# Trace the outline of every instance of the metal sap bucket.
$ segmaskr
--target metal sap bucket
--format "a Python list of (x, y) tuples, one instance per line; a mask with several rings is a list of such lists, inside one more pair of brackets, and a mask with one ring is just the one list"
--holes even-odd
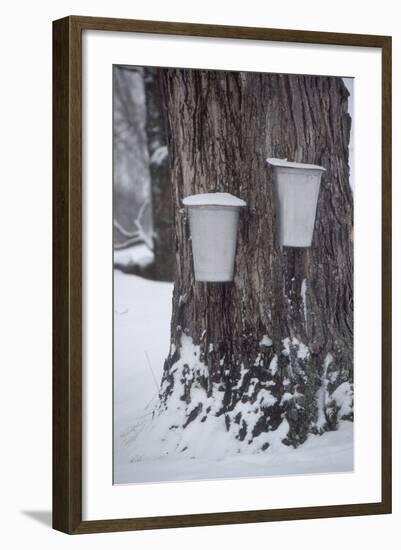
[(184, 197), (183, 202), (189, 214), (195, 277), (195, 281), (212, 282), (226, 282), (233, 281), (239, 213), (240, 208), (247, 205), (244, 201), (228, 193), (206, 193)]
[(278, 159), (270, 158), (266, 160), (273, 168), (275, 193), (277, 210), (277, 217), (278, 239), (280, 246), (295, 247), (310, 247), (312, 243), (318, 197), (322, 173), (326, 169), (318, 165), (290, 162), (285, 159)]

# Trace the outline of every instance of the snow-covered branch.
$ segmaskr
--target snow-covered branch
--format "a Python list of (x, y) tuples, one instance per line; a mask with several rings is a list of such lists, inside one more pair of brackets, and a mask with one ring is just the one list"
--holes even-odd
[(130, 238), (134, 237), (138, 235), (138, 231), (136, 230), (133, 232), (131, 232), (127, 230), (115, 219), (114, 220), (113, 225), (122, 235), (128, 238)]
[(141, 220), (146, 209), (150, 203), (149, 198), (142, 203), (137, 216), (134, 222), (136, 229), (133, 231), (129, 231), (122, 226), (115, 218), (113, 224), (116, 229), (125, 237), (129, 240), (115, 246), (115, 248), (120, 249), (133, 244), (141, 243), (145, 243), (152, 252), (153, 250), (153, 242), (151, 237), (147, 234), (142, 225)]
[(130, 238), (122, 243), (116, 244), (114, 246), (115, 249), (123, 249), (129, 246), (136, 244), (140, 244), (144, 242), (142, 238), (138, 235), (137, 235)]

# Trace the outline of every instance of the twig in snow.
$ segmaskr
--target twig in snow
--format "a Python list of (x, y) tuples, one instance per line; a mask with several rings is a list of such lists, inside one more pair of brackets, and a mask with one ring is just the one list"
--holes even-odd
[(158, 393), (155, 393), (150, 400), (146, 405), (144, 408), (144, 410), (148, 410), (147, 409), (154, 400), (157, 399)]
[(151, 365), (149, 357), (147, 352), (145, 350), (145, 354), (149, 368), (151, 372), (157, 391), (159, 391), (159, 386), (156, 379), (154, 372)]

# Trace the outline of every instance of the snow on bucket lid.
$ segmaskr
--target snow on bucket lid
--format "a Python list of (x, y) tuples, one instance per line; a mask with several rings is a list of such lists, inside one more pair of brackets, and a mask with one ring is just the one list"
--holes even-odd
[(269, 158), (268, 157), (267, 162), (273, 166), (300, 169), (313, 169), (317, 170), (326, 171), (326, 169), (318, 165), (302, 163), (294, 162), (290, 162), (285, 159)]
[(227, 193), (215, 192), (217, 193), (209, 193), (197, 194), (185, 197), (182, 202), (186, 206), (217, 206), (238, 207), (242, 207), (246, 206), (246, 202), (239, 198), (231, 194)]

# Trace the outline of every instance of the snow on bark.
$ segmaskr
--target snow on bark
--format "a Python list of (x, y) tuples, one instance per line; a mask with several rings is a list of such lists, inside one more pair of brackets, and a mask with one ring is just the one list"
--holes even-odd
[[(280, 419), (274, 430), (260, 431), (261, 410), (268, 411), (277, 406), (280, 399), (271, 389), (276, 385), (272, 379), (260, 387), (260, 380), (257, 376), (249, 378), (249, 371), (243, 367), (236, 388), (242, 391), (242, 399), (236, 401), (234, 406), (223, 414), (224, 404), (224, 393), (220, 384), (212, 381), (207, 365), (202, 361), (200, 346), (194, 344), (191, 338), (182, 334), (180, 346), (180, 358), (176, 360), (166, 376), (160, 389), (160, 399), (153, 413), (153, 417), (146, 424), (142, 423), (135, 437), (135, 453), (132, 460), (139, 461), (169, 455), (185, 453), (189, 456), (222, 458), (228, 454), (240, 453), (246, 443), (246, 454), (264, 451), (270, 447), (276, 448), (289, 433), (289, 425), (285, 419)], [(243, 391), (244, 377), (248, 377), (247, 390)], [(169, 352), (175, 355), (176, 351), (174, 344)]]

